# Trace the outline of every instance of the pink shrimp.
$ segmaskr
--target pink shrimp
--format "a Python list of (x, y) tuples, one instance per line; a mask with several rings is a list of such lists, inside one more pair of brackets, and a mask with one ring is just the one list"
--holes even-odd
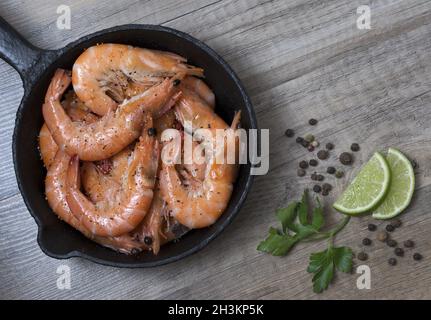
[(159, 83), (166, 77), (176, 77), (179, 73), (203, 77), (203, 69), (191, 66), (186, 64), (186, 59), (173, 53), (140, 48), (119, 44), (101, 44), (89, 48), (82, 53), (74, 63), (72, 73), (72, 80), (74, 89), (79, 98), (94, 112), (102, 116), (116, 109), (118, 105), (128, 94), (127, 90), (136, 85), (140, 91)]
[(149, 209), (153, 198), (153, 190), (156, 178), (159, 154), (158, 141), (150, 128), (152, 128), (152, 119), (147, 116), (142, 134), (136, 145), (123, 182), (121, 192), (116, 198), (115, 203), (112, 200), (95, 204), (88, 199), (80, 190), (79, 175), (79, 158), (75, 156), (72, 160), (68, 170), (67, 185), (68, 190), (67, 201), (72, 212), (88, 230), (94, 234), (100, 236), (117, 236), (132, 231), (143, 220)]
[[(163, 163), (163, 167), (160, 175), (160, 186), (163, 197), (172, 211), (172, 216), (182, 224), (192, 229), (206, 227), (214, 223), (226, 209), (233, 190), (233, 184), (236, 178), (237, 169), (237, 165), (224, 163), (220, 164), (213, 160), (208, 163), (206, 168), (204, 180), (187, 186), (183, 183), (174, 165)], [(207, 105), (193, 99), (189, 101), (186, 97), (181, 99), (175, 111), (180, 122), (190, 121), (193, 125), (193, 131), (198, 128), (209, 128), (213, 131), (217, 129), (232, 130), (236, 130), (239, 123), (240, 113), (236, 115), (230, 129), (225, 122), (214, 113)], [(224, 143), (231, 143), (227, 139)], [(238, 151), (237, 145), (234, 151)]]
[(108, 158), (117, 153), (128, 145), (140, 135), (144, 118), (144, 111), (150, 112), (157, 117), (161, 109), (171, 105), (179, 96), (176, 87), (180, 79), (166, 79), (160, 84), (151, 88), (140, 95), (136, 96), (132, 99), (124, 102), (114, 112), (110, 112), (95, 122), (90, 124), (72, 122), (60, 104), (60, 97), (70, 82), (70, 78), (65, 70), (58, 69), (55, 74), (48, 89), (43, 107), (43, 113), (45, 121), (57, 145), (62, 146), (69, 155), (78, 155), (81, 160), (90, 161), (95, 161)]

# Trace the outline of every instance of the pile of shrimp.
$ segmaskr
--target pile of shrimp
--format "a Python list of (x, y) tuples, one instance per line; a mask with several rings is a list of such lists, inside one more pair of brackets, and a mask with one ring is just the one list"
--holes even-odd
[[(39, 146), (42, 159), (47, 171), (45, 183), (46, 198), (54, 213), (61, 219), (90, 239), (101, 245), (126, 254), (137, 254), (143, 251), (159, 252), (161, 245), (179, 238), (191, 229), (208, 227), (216, 221), (226, 209), (231, 196), (237, 172), (237, 164), (219, 164), (213, 161), (206, 161), (202, 163), (182, 164), (164, 163), (161, 159), (161, 152), (166, 141), (162, 141), (162, 131), (172, 128), (179, 129), (182, 135), (191, 134), (198, 128), (237, 130), (239, 123), (239, 112), (234, 118), (232, 125), (228, 126), (215, 112), (215, 95), (202, 79), (204, 70), (186, 63), (186, 59), (174, 53), (146, 49), (117, 44), (101, 44), (87, 49), (75, 61), (71, 71), (57, 69), (47, 90), (42, 110), (45, 121), (40, 131)], [(186, 131), (183, 124), (190, 120), (194, 125)], [(199, 141), (193, 141), (193, 148), (199, 147)]]

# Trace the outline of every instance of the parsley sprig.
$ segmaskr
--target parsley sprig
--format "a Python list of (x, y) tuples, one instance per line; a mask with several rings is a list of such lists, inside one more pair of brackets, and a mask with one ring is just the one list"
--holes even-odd
[(276, 212), (277, 218), (281, 224), (281, 229), (271, 227), (267, 238), (258, 245), (257, 250), (271, 254), (275, 256), (284, 256), (299, 242), (317, 241), (324, 239), (328, 239), (328, 248), (323, 251), (310, 254), (309, 264), (307, 271), (314, 274), (312, 279), (314, 292), (319, 293), (326, 289), (332, 281), (336, 270), (343, 272), (350, 272), (352, 268), (352, 262), (353, 254), (351, 249), (347, 247), (333, 247), (333, 240), (335, 235), (343, 229), (350, 220), (349, 215), (342, 219), (335, 227), (328, 231), (322, 231), (325, 221), (323, 213), (323, 209), (318, 198), (316, 200), (317, 204), (313, 209), (309, 208), (308, 197), (308, 191), (305, 189), (301, 201), (292, 201), (286, 208), (278, 209)]

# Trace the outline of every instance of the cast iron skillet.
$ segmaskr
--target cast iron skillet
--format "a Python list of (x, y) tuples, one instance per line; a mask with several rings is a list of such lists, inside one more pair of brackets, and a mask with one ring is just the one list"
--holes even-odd
[(23, 80), (24, 94), (17, 112), (13, 140), (13, 155), (15, 171), (18, 185), (28, 209), (38, 225), (38, 243), (43, 252), (49, 256), (61, 259), (73, 257), (82, 257), (101, 264), (119, 267), (150, 267), (169, 263), (185, 257), (201, 249), (217, 236), (229, 224), (240, 209), (252, 184), (251, 168), (249, 164), (241, 165), (239, 175), (227, 210), (215, 224), (208, 228), (191, 231), (177, 242), (164, 245), (157, 257), (147, 252), (134, 256), (121, 254), (105, 248), (89, 240), (67, 224), (59, 220), (49, 207), (44, 195), (44, 179), (46, 174), (38, 150), (38, 134), (43, 122), (41, 108), (45, 93), (54, 71), (58, 68), (71, 69), (74, 61), (85, 49), (98, 43), (119, 43), (148, 48), (171, 51), (188, 58), (189, 63), (205, 69), (205, 80), (214, 91), (217, 98), (217, 111), (227, 123), (231, 122), (235, 110), (242, 110), (241, 126), (246, 129), (257, 128), (255, 116), (251, 103), (239, 80), (233, 71), (221, 57), (202, 42), (182, 32), (161, 26), (149, 25), (126, 25), (110, 28), (84, 37), (58, 50), (43, 50), (35, 47), (28, 42), (4, 20), (0, 16), (0, 57), (15, 68)]

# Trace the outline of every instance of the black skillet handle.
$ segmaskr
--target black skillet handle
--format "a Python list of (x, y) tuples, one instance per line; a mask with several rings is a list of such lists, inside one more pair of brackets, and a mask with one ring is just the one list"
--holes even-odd
[(8, 63), (17, 70), (24, 82), (27, 82), (29, 78), (29, 74), (35, 66), (40, 58), (43, 51), (31, 44), (26, 40), (1, 17), (0, 18), (0, 58), (4, 59)]

